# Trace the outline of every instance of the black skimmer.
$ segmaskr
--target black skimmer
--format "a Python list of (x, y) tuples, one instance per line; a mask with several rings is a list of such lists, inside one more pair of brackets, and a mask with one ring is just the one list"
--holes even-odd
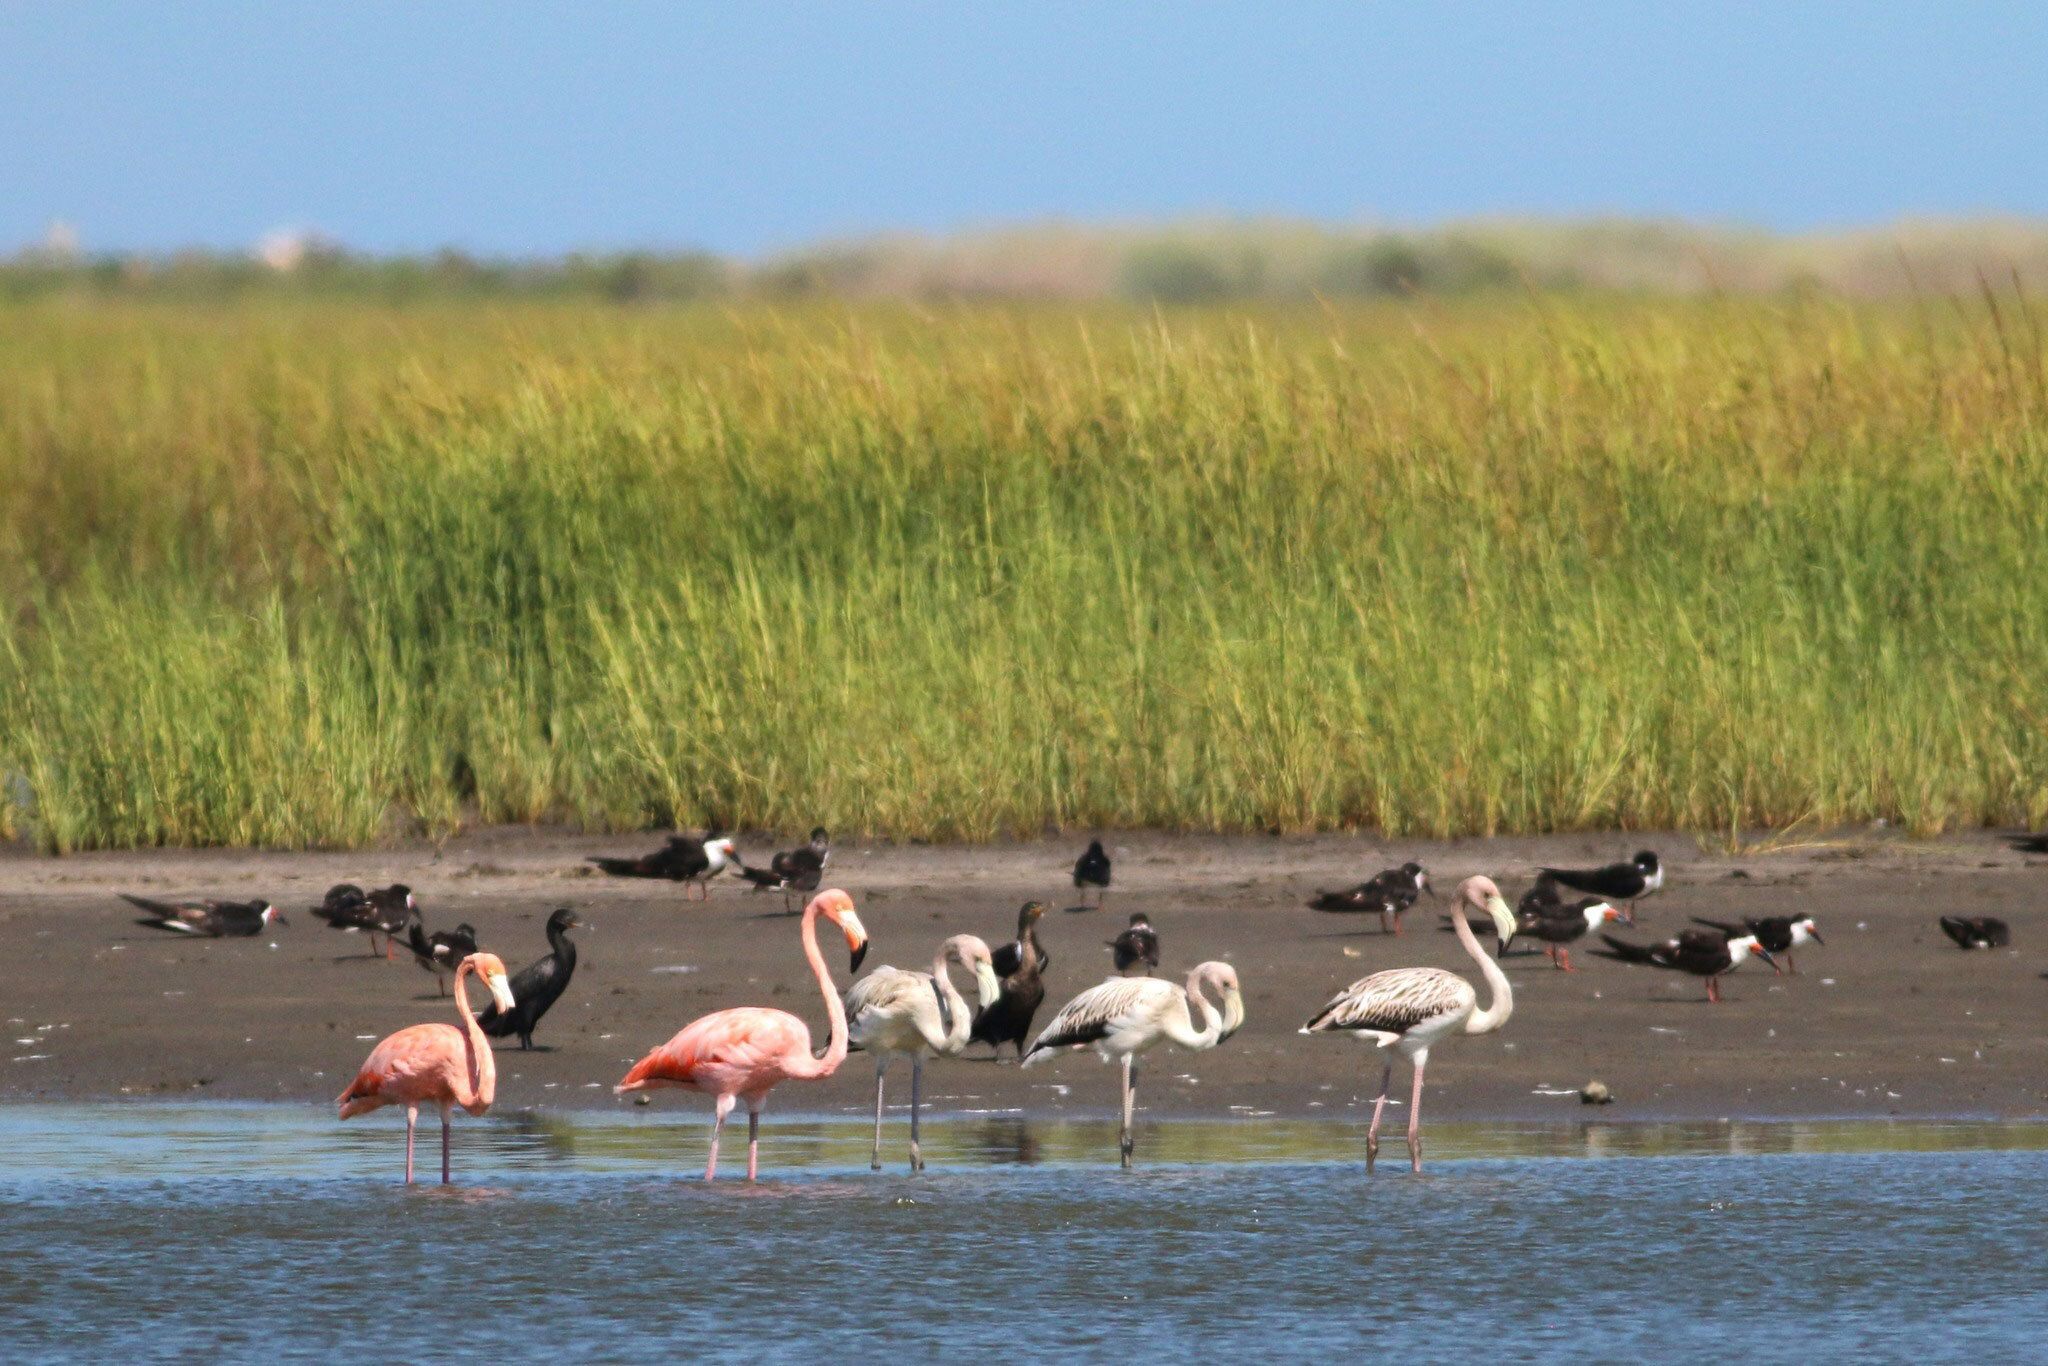
[(1040, 901), (1025, 902), (1018, 916), (1017, 940), (995, 948), (991, 962), (1000, 980), (1000, 993), (996, 1002), (976, 1012), (969, 1041), (987, 1043), (998, 1053), (1005, 1042), (1014, 1046), (1022, 1057), (1034, 1016), (1044, 1001), (1045, 991), (1042, 975), (1051, 960), (1038, 943), (1036, 924), (1048, 908)]
[(2004, 921), (1991, 917), (1973, 917), (1941, 916), (1939, 922), (1942, 929), (1959, 947), (1966, 949), (1987, 949), (2008, 947), (2011, 941), (2010, 930)]
[(2009, 838), (2010, 847), (2021, 852), (2048, 854), (2048, 832), (2034, 834), (2023, 834)]
[(1623, 961), (1690, 973), (1706, 979), (1708, 1002), (1720, 1003), (1719, 978), (1754, 954), (1776, 968), (1775, 958), (1750, 934), (1731, 936), (1719, 930), (1693, 929), (1652, 945), (1634, 944), (1605, 933), (1601, 936), (1611, 951), (1603, 955)]
[(1072, 876), (1074, 886), (1083, 899), (1083, 905), (1071, 909), (1089, 909), (1086, 900), (1090, 888), (1095, 889), (1096, 897), (1093, 908), (1099, 908), (1111, 884), (1112, 872), (1111, 860), (1100, 840), (1094, 840), (1075, 863)]
[(533, 1029), (568, 987), (576, 967), (577, 951), (566, 931), (585, 927), (578, 917), (566, 906), (553, 912), (545, 926), (550, 952), (512, 977), (508, 983), (514, 1006), (502, 1011), (495, 1003), (478, 1019), (479, 1026), (489, 1037), (502, 1038), (518, 1034), (521, 1050), (531, 1050)]
[(1569, 962), (1569, 945), (1605, 923), (1627, 923), (1625, 913), (1610, 904), (1590, 897), (1568, 906), (1559, 906), (1548, 911), (1527, 909), (1525, 896), (1525, 907), (1517, 913), (1517, 933), (1543, 942), (1545, 953), (1559, 970), (1569, 972), (1576, 971)]
[(311, 913), (333, 928), (351, 932), (365, 931), (369, 932), (372, 957), (378, 953), (377, 936), (385, 936), (383, 955), (388, 961), (392, 956), (392, 942), (418, 914), (417, 903), (409, 888), (402, 884), (367, 891), (357, 885), (344, 883), (330, 888), (320, 905), (309, 908)]
[(1401, 915), (1412, 907), (1422, 892), (1428, 891), (1433, 898), (1436, 894), (1425, 869), (1419, 863), (1409, 862), (1397, 868), (1387, 869), (1348, 891), (1324, 891), (1308, 904), (1312, 909), (1336, 913), (1378, 913), (1381, 919), (1383, 932), (1401, 933)]
[(1147, 977), (1160, 966), (1161, 957), (1159, 937), (1142, 911), (1131, 914), (1128, 928), (1115, 939), (1106, 943), (1112, 949), (1115, 970), (1121, 974), (1140, 964), (1144, 966)]
[(186, 902), (167, 903), (123, 893), (122, 898), (148, 914), (138, 923), (155, 928), (203, 937), (254, 937), (273, 924), (289, 924), (284, 915), (269, 901), (233, 902), (211, 899)]
[(1807, 916), (1745, 917), (1741, 925), (1694, 916), (1694, 923), (1715, 929), (1734, 938), (1745, 933), (1754, 935), (1760, 944), (1772, 954), (1784, 956), (1787, 973), (1797, 975), (1792, 951), (1809, 943), (1825, 944), (1813, 917)]
[(785, 894), (786, 907), (793, 893), (811, 894), (817, 890), (830, 855), (829, 837), (824, 827), (816, 827), (811, 832), (808, 844), (795, 850), (775, 853), (766, 870), (742, 866), (738, 873), (758, 890), (780, 890)]
[(408, 926), (409, 945), (420, 967), (435, 973), (437, 986), (441, 994), (446, 994), (446, 979), (453, 975), (462, 960), (479, 951), (473, 926), (460, 923), (454, 931), (437, 931), (430, 935), (425, 933), (420, 922), (416, 919)]
[(700, 887), (704, 898), (708, 899), (708, 881), (730, 867), (744, 866), (731, 838), (716, 835), (700, 840), (690, 836), (675, 835), (661, 850), (639, 857), (592, 857), (586, 860), (611, 876), (668, 879)]
[(1541, 875), (1574, 890), (1615, 902), (1631, 902), (1661, 889), (1665, 873), (1655, 852), (1645, 850), (1638, 853), (1628, 862), (1587, 869), (1540, 868)]

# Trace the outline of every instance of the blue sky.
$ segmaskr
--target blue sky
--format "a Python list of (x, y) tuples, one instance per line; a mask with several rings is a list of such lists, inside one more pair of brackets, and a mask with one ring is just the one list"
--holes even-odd
[(280, 226), (314, 226), (365, 250), (459, 247), (496, 254), (691, 244), (748, 255), (837, 235), (1037, 219), (1128, 220), (1223, 214), (1408, 222), (1497, 214), (1677, 216), (1796, 229), (1958, 213), (2048, 214), (2048, 5), (1979, 3), (1251, 4), (443, 4), (148, 4), (0, 0), (0, 250), (38, 238), (49, 219), (69, 220), (93, 249), (241, 246)]

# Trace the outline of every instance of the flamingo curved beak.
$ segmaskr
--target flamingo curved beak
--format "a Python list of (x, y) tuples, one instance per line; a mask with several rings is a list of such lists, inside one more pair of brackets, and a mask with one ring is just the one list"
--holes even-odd
[(850, 906), (834, 917), (845, 935), (850, 955), (849, 971), (857, 971), (866, 956), (868, 944), (868, 935), (856, 912)]
[(501, 1011), (511, 1011), (516, 1005), (507, 979), (503, 973), (493, 972), (484, 975), (484, 981), (495, 1003)]

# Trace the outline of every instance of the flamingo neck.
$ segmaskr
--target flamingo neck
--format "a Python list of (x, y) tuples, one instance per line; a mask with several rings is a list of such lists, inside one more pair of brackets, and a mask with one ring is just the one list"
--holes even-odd
[(1495, 961), (1484, 952), (1472, 930), (1467, 915), (1461, 910), (1452, 918), (1455, 931), (1462, 945), (1477, 964), (1489, 988), (1490, 1000), (1485, 1009), (1476, 1011), (1465, 1021), (1464, 1032), (1468, 1034), (1484, 1034), (1501, 1028), (1511, 1016), (1513, 1008), (1512, 990), (1508, 980)]
[[(1186, 1022), (1184, 1030), (1176, 1029), (1169, 1022), (1169, 1032), (1174, 1035), (1174, 1042), (1191, 1049), (1206, 1049), (1219, 1042), (1224, 1021), (1218, 1010), (1201, 991), (1206, 982), (1198, 969), (1190, 974), (1184, 989), (1183, 1001), (1186, 1008)], [(1204, 1021), (1199, 1028), (1194, 1025), (1193, 1016), (1198, 1006)]]
[(810, 1061), (800, 1075), (820, 1078), (832, 1075), (846, 1058), (848, 1050), (848, 1024), (840, 996), (835, 988), (817, 941), (816, 928), (818, 913), (814, 901), (803, 916), (801, 935), (806, 958), (813, 972), (823, 996), (829, 1023), (828, 1045), (823, 1056)]
[(467, 1077), (471, 1094), (458, 1099), (458, 1104), (474, 1113), (480, 1113), (493, 1103), (495, 1088), (495, 1055), (475, 1018), (466, 993), (466, 979), (474, 970), (472, 959), (465, 958), (458, 968), (454, 984), (454, 996), (467, 1056)]
[(950, 954), (943, 947), (934, 958), (931, 971), (934, 984), (946, 1000), (950, 1021), (944, 1041), (946, 1048), (957, 1050), (965, 1047), (972, 1024), (971, 1011), (963, 995), (955, 986), (950, 977)]

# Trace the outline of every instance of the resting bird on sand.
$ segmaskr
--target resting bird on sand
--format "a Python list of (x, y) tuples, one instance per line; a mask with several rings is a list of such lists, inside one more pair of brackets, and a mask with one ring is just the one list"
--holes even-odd
[(922, 1062), (926, 1056), (957, 1056), (968, 1045), (972, 1011), (950, 979), (947, 963), (956, 963), (974, 974), (978, 1005), (986, 1009), (1001, 993), (987, 944), (975, 936), (962, 934), (943, 941), (928, 973), (881, 966), (849, 988), (843, 1001), (848, 1021), (849, 1051), (869, 1051), (876, 1063), (875, 1118), (872, 1170), (880, 1171), (886, 1070), (897, 1055), (912, 1057), (910, 1156), (911, 1171), (923, 1170), (920, 1131)]
[(289, 924), (283, 914), (269, 901), (235, 902), (213, 900), (167, 903), (122, 893), (122, 898), (147, 913), (137, 923), (154, 928), (201, 937), (254, 937), (271, 924)]
[(1657, 855), (1652, 850), (1638, 852), (1630, 862), (1612, 864), (1597, 868), (1565, 869), (1544, 867), (1540, 870), (1543, 876), (1572, 889), (1612, 901), (1633, 901), (1661, 889), (1664, 881), (1664, 871)]
[(402, 884), (368, 891), (354, 884), (342, 883), (329, 888), (320, 906), (310, 908), (311, 914), (339, 931), (368, 931), (372, 956), (378, 955), (378, 935), (384, 936), (382, 956), (391, 960), (393, 941), (417, 915), (418, 907), (410, 888)]
[(677, 881), (699, 888), (703, 899), (709, 899), (708, 881), (728, 868), (742, 865), (733, 839), (717, 835), (700, 841), (693, 837), (676, 835), (660, 850), (640, 857), (593, 857), (587, 860), (611, 876), (666, 879)]
[(992, 956), (994, 969), (1000, 978), (1000, 994), (995, 1004), (977, 1011), (971, 1030), (971, 1042), (989, 1043), (998, 1055), (1004, 1043), (1013, 1044), (1021, 1059), (1035, 1014), (1046, 996), (1042, 976), (1051, 961), (1040, 945), (1035, 927), (1048, 908), (1040, 901), (1025, 902), (1018, 915), (1016, 940), (996, 948)]
[(786, 909), (793, 894), (807, 894), (816, 891), (830, 855), (829, 837), (823, 826), (812, 829), (808, 845), (794, 850), (775, 853), (767, 870), (741, 866), (738, 873), (758, 890), (778, 890), (784, 892)]
[(1142, 965), (1148, 977), (1159, 967), (1161, 959), (1160, 939), (1144, 912), (1134, 912), (1130, 918), (1129, 927), (1114, 940), (1106, 942), (1112, 950), (1115, 969), (1120, 975), (1135, 967)]
[(1073, 870), (1073, 885), (1082, 898), (1082, 906), (1086, 907), (1089, 888), (1095, 891), (1095, 906), (1099, 908), (1111, 884), (1112, 870), (1111, 860), (1100, 840), (1093, 840), (1086, 851), (1078, 859)]
[(517, 1033), (522, 1051), (533, 1049), (532, 1034), (540, 1020), (567, 989), (575, 971), (578, 950), (565, 932), (585, 925), (567, 906), (552, 913), (545, 927), (551, 952), (522, 970), (509, 981), (514, 1005), (503, 1011), (493, 1004), (478, 1021), (485, 1035), (500, 1039)]
[(1425, 869), (1419, 863), (1409, 862), (1398, 868), (1387, 869), (1349, 890), (1322, 892), (1308, 904), (1312, 909), (1336, 913), (1375, 913), (1380, 915), (1383, 933), (1399, 934), (1401, 930), (1400, 916), (1412, 907), (1422, 892), (1436, 895)]
[(438, 994), (446, 994), (447, 982), (464, 959), (479, 952), (473, 926), (466, 923), (459, 924), (453, 931), (437, 931), (428, 936), (416, 918), (408, 928), (408, 944), (419, 966), (435, 974)]
[(1722, 999), (1718, 983), (1721, 976), (1739, 966), (1751, 956), (1761, 957), (1776, 970), (1775, 958), (1750, 934), (1735, 936), (1713, 929), (1693, 929), (1652, 945), (1638, 945), (1604, 933), (1601, 937), (1610, 950), (1600, 955), (1622, 961), (1684, 972), (1707, 979), (1707, 1001), (1719, 1004)]
[(2012, 941), (2007, 923), (1994, 917), (1971, 917), (1941, 916), (1939, 922), (1942, 929), (1959, 947), (1966, 949), (1986, 949), (2008, 947)]
[[(1122, 1167), (1130, 1168), (1134, 1151), (1133, 1122), (1137, 1056), (1165, 1041), (1196, 1051), (1213, 1048), (1233, 1035), (1244, 1021), (1244, 1008), (1237, 975), (1229, 964), (1214, 960), (1196, 966), (1184, 986), (1156, 978), (1113, 978), (1079, 995), (1060, 1010), (1024, 1056), (1024, 1066), (1039, 1064), (1064, 1050), (1092, 1047), (1104, 1061), (1122, 1063), (1122, 1122), (1119, 1145)], [(1221, 1013), (1203, 994), (1205, 988), (1219, 994)], [(1198, 1009), (1203, 1023), (1194, 1023)]]
[(1454, 897), (1453, 927), (1465, 951), (1476, 962), (1492, 996), (1487, 1008), (1479, 1010), (1477, 991), (1462, 977), (1436, 968), (1408, 968), (1379, 972), (1355, 982), (1338, 994), (1301, 1028), (1301, 1033), (1350, 1033), (1382, 1051), (1385, 1057), (1380, 1089), (1367, 1137), (1367, 1171), (1372, 1171), (1379, 1145), (1378, 1134), (1390, 1087), (1394, 1052), (1408, 1059), (1414, 1072), (1407, 1135), (1413, 1171), (1421, 1172), (1420, 1110), (1426, 1065), (1432, 1046), (1455, 1034), (1484, 1034), (1500, 1029), (1513, 1014), (1513, 994), (1507, 977), (1481, 947), (1464, 912), (1467, 905), (1489, 915), (1503, 952), (1516, 933), (1516, 921), (1491, 879), (1475, 875), (1460, 885)]

